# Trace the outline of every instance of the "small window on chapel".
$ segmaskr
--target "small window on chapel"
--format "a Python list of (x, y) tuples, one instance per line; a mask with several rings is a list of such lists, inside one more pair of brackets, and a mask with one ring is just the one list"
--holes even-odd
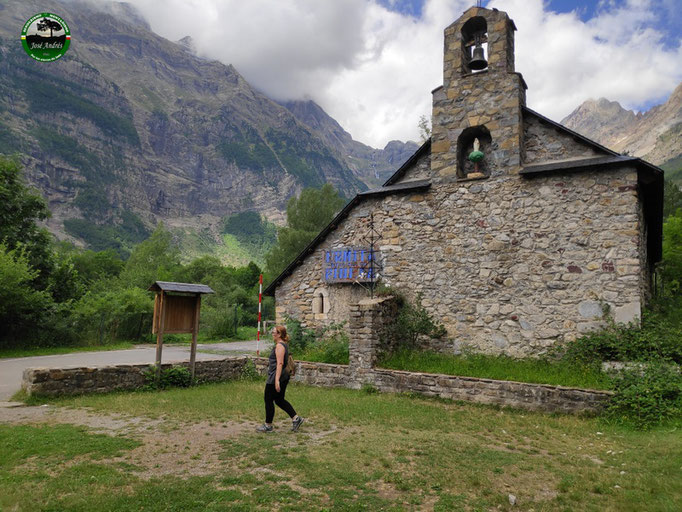
[(470, 178), (482, 178), (490, 175), (490, 166), (492, 139), (489, 130), (484, 126), (476, 126), (465, 129), (460, 135), (457, 144), (457, 175), (459, 179)]
[(322, 314), (324, 311), (324, 297), (322, 293), (319, 293), (315, 298), (313, 302), (314, 302), (314, 313), (317, 314)]
[(312, 311), (314, 315), (318, 318), (325, 318), (329, 310), (329, 306), (328, 293), (326, 289), (317, 289), (313, 294), (312, 307)]

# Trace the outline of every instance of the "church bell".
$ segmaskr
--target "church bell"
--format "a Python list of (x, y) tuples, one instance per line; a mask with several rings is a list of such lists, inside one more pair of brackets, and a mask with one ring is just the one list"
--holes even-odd
[(478, 43), (474, 48), (472, 57), (469, 62), (469, 68), (476, 71), (485, 69), (489, 66), (484, 56), (484, 51), (483, 47)]

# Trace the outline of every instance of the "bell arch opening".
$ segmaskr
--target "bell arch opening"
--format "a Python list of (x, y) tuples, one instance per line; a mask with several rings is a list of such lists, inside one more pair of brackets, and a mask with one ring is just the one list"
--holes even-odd
[(488, 32), (486, 19), (479, 16), (470, 18), (461, 28), (462, 54), (462, 74), (468, 74), (484, 71), (488, 68)]

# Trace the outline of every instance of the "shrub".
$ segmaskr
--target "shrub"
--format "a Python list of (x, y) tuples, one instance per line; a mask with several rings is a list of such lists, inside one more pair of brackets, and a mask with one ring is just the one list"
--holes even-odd
[(333, 324), (321, 330), (320, 334), (312, 343), (308, 344), (307, 348), (299, 357), (302, 359), (333, 364), (348, 364), (349, 360), (349, 338), (344, 329), (344, 323), (339, 324)]
[(55, 306), (48, 292), (36, 290), (32, 284), (39, 272), (30, 266), (26, 252), (23, 247), (9, 251), (4, 244), (0, 241), (0, 323), (3, 327), (0, 336), (0, 346), (11, 344), (30, 338), (36, 338), (39, 331), (44, 328), (49, 327), (50, 319)]
[(234, 307), (228, 304), (224, 308), (207, 306), (208, 307), (202, 307), (201, 318), (202, 329), (206, 330), (212, 338), (220, 337), (232, 338), (236, 336), (239, 319), (240, 308), (234, 309)]
[(175, 366), (161, 370), (158, 383), (156, 377), (156, 371), (157, 367), (154, 365), (144, 372), (146, 382), (145, 389), (166, 389), (172, 387), (189, 387), (192, 382), (191, 373), (189, 369), (183, 366)]
[(299, 321), (292, 318), (287, 318), (287, 331), (290, 339), (289, 344), (293, 358), (298, 359), (335, 364), (348, 364), (349, 358), (349, 339), (344, 328), (344, 323), (334, 324), (316, 331), (309, 329), (303, 329)]
[(652, 311), (645, 311), (642, 320), (642, 326), (616, 324), (612, 322), (604, 329), (590, 333), (563, 347), (564, 352), (563, 358), (569, 361), (573, 361), (587, 364), (609, 360), (620, 361), (644, 361), (662, 359), (682, 363), (682, 327), (670, 317), (660, 312)]
[(399, 306), (399, 311), (396, 321), (390, 330), (389, 336), (397, 340), (399, 344), (399, 348), (416, 348), (420, 337), (441, 338), (445, 336), (447, 332), (444, 326), (433, 319), (422, 303), (423, 297), (422, 292), (418, 293), (414, 304), (407, 300), (400, 292), (392, 291), (391, 294), (395, 296)]
[(311, 329), (304, 329), (301, 324), (297, 319), (290, 317), (286, 317), (285, 322), (286, 327), (289, 338), (289, 346), (291, 350), (300, 353), (304, 351), (308, 345), (314, 342), (317, 337), (317, 335), (315, 331)]
[(615, 388), (616, 394), (612, 400), (606, 412), (607, 416), (617, 421), (632, 424), (639, 429), (647, 429), (666, 420), (682, 414), (682, 374), (679, 368), (674, 365), (661, 361), (652, 361), (640, 366), (620, 371), (615, 380)]
[(250, 381), (261, 380), (262, 378), (257, 369), (253, 360), (249, 359), (246, 362), (240, 373), (240, 380), (246, 381)]

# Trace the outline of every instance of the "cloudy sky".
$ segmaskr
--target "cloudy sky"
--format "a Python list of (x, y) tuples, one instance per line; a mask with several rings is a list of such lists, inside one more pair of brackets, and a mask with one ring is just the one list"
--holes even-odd
[[(442, 84), (443, 29), (461, 15), (476, 0), (127, 0), (138, 7), (156, 33), (174, 41), (190, 34), (201, 56), (233, 64), (250, 83), (276, 100), (314, 99), (357, 140), (380, 148), (392, 139), (418, 140), (417, 122), (422, 114), (430, 115), (432, 89)], [(483, 6), (506, 11), (516, 23), (516, 67), (529, 85), (527, 105), (558, 122), (586, 99), (605, 97), (633, 110), (645, 110), (664, 101), (682, 79), (682, 18), (679, 0), (483, 0)]]

